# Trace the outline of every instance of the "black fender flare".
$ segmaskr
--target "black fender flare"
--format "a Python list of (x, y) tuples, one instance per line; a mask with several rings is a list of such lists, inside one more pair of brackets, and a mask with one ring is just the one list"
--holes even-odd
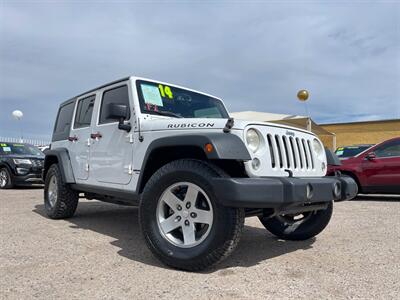
[[(147, 149), (143, 162), (143, 165), (145, 165), (149, 156), (150, 156), (151, 152), (158, 148), (178, 146), (197, 146), (203, 150), (208, 159), (240, 160), (245, 161), (251, 160), (251, 157), (243, 141), (236, 135), (224, 133), (205, 133), (203, 134), (178, 135), (160, 138), (152, 141)], [(205, 151), (205, 144), (212, 144), (213, 150), (210, 152)]]
[(336, 154), (331, 150), (327, 148), (325, 148), (325, 151), (327, 160), (327, 164), (329, 165), (338, 166), (342, 165), (340, 160)]
[(46, 175), (49, 168), (53, 162), (56, 157), (61, 174), (62, 178), (65, 183), (75, 183), (75, 179), (68, 151), (66, 148), (57, 148), (46, 151), (43, 171), (42, 178), (44, 182)]
[[(139, 178), (137, 184), (137, 190), (139, 190), (143, 183), (143, 175), (149, 159), (153, 151), (161, 148), (185, 146), (193, 146), (201, 148), (208, 160), (228, 160), (247, 161), (252, 159), (243, 141), (237, 136), (232, 134), (222, 133), (220, 133), (187, 134), (170, 136), (156, 139), (149, 144), (145, 154), (141, 165)], [(214, 147), (210, 153), (205, 150), (205, 144), (210, 144)]]

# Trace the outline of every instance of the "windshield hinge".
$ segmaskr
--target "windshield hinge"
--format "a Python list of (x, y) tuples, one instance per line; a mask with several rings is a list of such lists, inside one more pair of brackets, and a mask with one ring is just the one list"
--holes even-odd
[(229, 133), (231, 130), (234, 124), (234, 118), (230, 117), (227, 121), (223, 130), (224, 133)]

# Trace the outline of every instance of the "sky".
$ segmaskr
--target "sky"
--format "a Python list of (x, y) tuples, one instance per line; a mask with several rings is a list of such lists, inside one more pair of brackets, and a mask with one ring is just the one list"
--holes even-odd
[[(0, 137), (18, 137), (22, 128), (25, 137), (45, 139), (50, 138), (58, 106), (63, 101), (102, 84), (130, 75), (135, 75), (178, 84), (218, 96), (223, 99), (229, 111), (233, 112), (250, 110), (285, 114), (306, 115), (305, 105), (296, 99), (297, 90), (306, 89), (311, 93), (307, 104), (310, 115), (318, 123), (329, 123), (400, 118), (400, 1), (157, 1), (115, 1), (111, 4), (105, 1), (0, 1)], [(23, 111), (24, 117), (18, 124), (10, 114), (16, 109)]]

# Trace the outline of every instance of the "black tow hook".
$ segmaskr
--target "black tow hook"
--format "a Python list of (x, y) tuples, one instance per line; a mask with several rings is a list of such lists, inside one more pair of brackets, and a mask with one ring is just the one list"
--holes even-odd
[(340, 170), (336, 170), (334, 173), (336, 177), (341, 177), (342, 174)]
[(293, 172), (289, 169), (284, 169), (285, 172), (287, 172), (289, 177), (293, 177)]

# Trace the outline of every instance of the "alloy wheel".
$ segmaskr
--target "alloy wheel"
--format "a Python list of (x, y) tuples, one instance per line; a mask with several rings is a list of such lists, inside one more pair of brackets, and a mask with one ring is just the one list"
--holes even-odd
[(58, 191), (57, 180), (56, 176), (53, 175), (50, 179), (48, 189), (48, 197), (49, 203), (51, 207), (55, 207), (54, 206), (57, 200)]
[(7, 185), (8, 181), (8, 175), (6, 171), (5, 170), (1, 170), (0, 173), (0, 187), (3, 188)]
[(161, 196), (158, 202), (156, 214), (158, 227), (163, 238), (175, 246), (183, 248), (190, 248), (198, 245), (206, 239), (210, 232), (213, 222), (213, 210), (212, 205), (208, 196), (200, 187), (195, 184), (187, 182), (179, 182), (168, 187)]

